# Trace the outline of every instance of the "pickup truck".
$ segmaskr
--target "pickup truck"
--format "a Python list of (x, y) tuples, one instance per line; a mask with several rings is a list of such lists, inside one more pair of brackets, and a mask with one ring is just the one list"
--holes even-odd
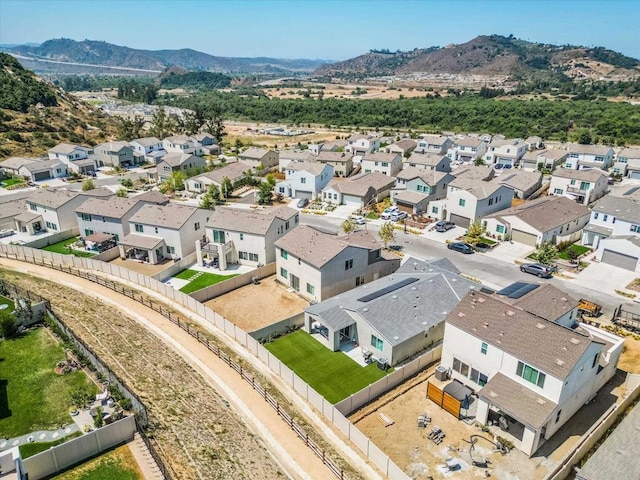
[(587, 315), (593, 317), (595, 317), (599, 315), (601, 311), (601, 305), (583, 298), (579, 299), (578, 311), (583, 315)]

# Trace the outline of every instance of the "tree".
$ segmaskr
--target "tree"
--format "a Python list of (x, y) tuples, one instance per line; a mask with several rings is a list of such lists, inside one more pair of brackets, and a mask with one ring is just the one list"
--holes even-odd
[(182, 117), (177, 120), (177, 125), (180, 132), (189, 135), (194, 135), (198, 132), (202, 125), (202, 120), (199, 115), (195, 112), (185, 112)]
[(82, 184), (82, 191), (87, 191), (95, 189), (95, 185), (93, 180), (90, 178), (86, 179), (85, 179)]
[(477, 166), (481, 166), (485, 165), (484, 159), (480, 156), (474, 160), (474, 165)]
[(226, 199), (230, 196), (233, 191), (233, 185), (231, 181), (228, 177), (224, 176), (222, 180), (221, 189), (224, 199)]
[(535, 259), (540, 263), (544, 265), (550, 265), (557, 259), (558, 255), (558, 251), (556, 247), (549, 241), (542, 244), (539, 248), (535, 254)]
[(168, 136), (172, 135), (176, 127), (174, 120), (171, 117), (167, 115), (165, 109), (162, 107), (160, 107), (157, 112), (153, 114), (152, 119), (152, 124), (149, 132), (151, 135), (160, 139), (163, 139)]
[(214, 208), (214, 202), (210, 195), (206, 192), (201, 199), (200, 204), (200, 208), (209, 210), (213, 210)]
[(395, 240), (395, 231), (393, 222), (387, 220), (382, 226), (379, 231), (379, 236), (383, 243), (385, 250), (388, 246), (388, 243)]
[(120, 198), (127, 198), (128, 196), (128, 194), (127, 189), (123, 188), (119, 188), (116, 192), (116, 196)]
[(103, 426), (104, 424), (103, 414), (103, 410), (102, 407), (97, 407), (96, 411), (96, 415), (94, 419), (94, 424), (95, 428), (99, 428)]
[(130, 141), (136, 138), (140, 138), (140, 133), (145, 123), (144, 118), (137, 115), (132, 119), (120, 117), (117, 118), (117, 133), (116, 133), (118, 140)]
[(269, 173), (266, 177), (266, 181), (270, 184), (272, 188), (274, 188), (277, 182), (277, 181), (274, 175), (270, 174)]
[(204, 121), (203, 123), (205, 131), (214, 137), (217, 145), (222, 145), (223, 138), (226, 134), (224, 131), (224, 125), (221, 114), (220, 110), (216, 107), (211, 110), (211, 111), (204, 115)]
[(121, 185), (126, 188), (133, 188), (133, 181), (129, 178), (124, 178), (120, 180)]
[(259, 187), (258, 194), (259, 204), (270, 204), (272, 200), (273, 190), (272, 185), (268, 182), (262, 182)]
[(341, 225), (342, 230), (345, 234), (349, 234), (353, 232), (355, 229), (355, 225), (349, 220), (345, 220)]
[(582, 130), (579, 135), (578, 139), (578, 143), (581, 144), (591, 144), (592, 142), (592, 137), (589, 131), (587, 130)]
[(13, 313), (6, 310), (0, 310), (0, 337), (8, 338), (14, 335), (17, 331), (17, 322), (15, 317)]
[(486, 229), (485, 225), (480, 222), (481, 221), (477, 221), (470, 224), (467, 230), (466, 239), (469, 243), (475, 244), (479, 242), (481, 237), (485, 233)]
[(160, 185), (160, 189), (161, 193), (172, 193), (178, 191), (184, 190), (184, 182), (185, 178), (183, 173), (179, 171), (176, 171), (171, 174), (171, 176)]

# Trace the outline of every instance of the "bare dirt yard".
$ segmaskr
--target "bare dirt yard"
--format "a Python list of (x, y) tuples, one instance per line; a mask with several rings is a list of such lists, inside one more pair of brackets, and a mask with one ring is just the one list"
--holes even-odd
[(640, 373), (640, 339), (636, 339), (632, 335), (625, 338), (623, 349), (618, 366), (619, 369), (629, 373)]
[(258, 286), (251, 284), (210, 300), (204, 304), (247, 332), (251, 332), (285, 319), (302, 312), (304, 308), (308, 307), (310, 303), (297, 295), (288, 291), (286, 287), (276, 282), (275, 275), (261, 280)]
[(152, 276), (173, 264), (173, 260), (167, 259), (155, 265), (136, 261), (134, 260), (117, 258), (108, 263), (145, 275)]

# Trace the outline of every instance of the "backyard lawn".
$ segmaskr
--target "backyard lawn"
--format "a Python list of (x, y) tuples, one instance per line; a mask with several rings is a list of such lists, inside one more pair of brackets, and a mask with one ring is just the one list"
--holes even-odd
[(0, 306), (4, 305), (8, 306), (1, 309), (11, 312), (14, 311), (15, 307), (14, 302), (10, 299), (6, 297), (0, 295)]
[(590, 250), (590, 248), (584, 246), (573, 244), (558, 253), (558, 258), (569, 261), (571, 258), (569, 252), (571, 251), (575, 252), (576, 258), (581, 255), (582, 255)]
[(2, 378), (0, 382), (0, 437), (9, 438), (39, 430), (49, 430), (72, 423), (69, 411), (72, 393), (82, 388), (94, 395), (98, 390), (83, 371), (76, 371), (66, 375), (58, 375), (55, 371), (56, 363), (65, 359), (64, 349), (50, 334), (46, 328), (36, 328), (28, 331), (20, 336), (0, 342), (0, 362), (2, 366)]
[(333, 352), (313, 338), (307, 332), (300, 330), (265, 345), (268, 350), (290, 368), (301, 378), (328, 401), (334, 404), (373, 383), (392, 371), (385, 372), (377, 368), (375, 362), (363, 368), (342, 352)]
[(74, 468), (52, 478), (52, 480), (136, 480), (143, 479), (144, 477), (133, 456), (128, 446), (124, 445), (99, 456)]
[(80, 237), (75, 237), (48, 246), (43, 248), (43, 250), (63, 254), (72, 254), (77, 257), (92, 257), (96, 254), (87, 252), (81, 250), (71, 249), (68, 246), (76, 242)]
[(180, 289), (181, 292), (188, 294), (201, 289), (221, 282), (237, 276), (237, 274), (227, 275), (221, 275), (187, 269), (174, 276), (176, 278), (186, 280), (192, 279), (190, 282)]
[(0, 185), (1, 186), (5, 188), (15, 185), (23, 184), (26, 183), (25, 180), (18, 178), (10, 178), (2, 181)]
[(75, 432), (64, 437), (51, 442), (45, 442), (27, 443), (19, 446), (20, 454), (23, 459), (33, 456), (52, 447), (56, 446), (74, 438), (82, 435), (82, 432)]

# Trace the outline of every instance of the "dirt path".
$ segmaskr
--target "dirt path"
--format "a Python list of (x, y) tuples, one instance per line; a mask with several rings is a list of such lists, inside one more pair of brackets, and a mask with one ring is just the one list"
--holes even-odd
[[(152, 418), (158, 418), (158, 427), (154, 434), (180, 478), (279, 478), (283, 472), (293, 478), (330, 478), (330, 472), (281, 420), (276, 413), (255, 391), (221, 360), (189, 335), (159, 314), (137, 302), (86, 280), (43, 267), (1, 259), (0, 267), (31, 274), (38, 277), (13, 278), (7, 271), (8, 280), (17, 280), (24, 286), (49, 297), (53, 306), (77, 333), (134, 388), (148, 405)], [(68, 287), (99, 300), (87, 303), (86, 297), (70, 291)], [(37, 279), (53, 280), (57, 285)], [(79, 316), (82, 307), (87, 314)]]

